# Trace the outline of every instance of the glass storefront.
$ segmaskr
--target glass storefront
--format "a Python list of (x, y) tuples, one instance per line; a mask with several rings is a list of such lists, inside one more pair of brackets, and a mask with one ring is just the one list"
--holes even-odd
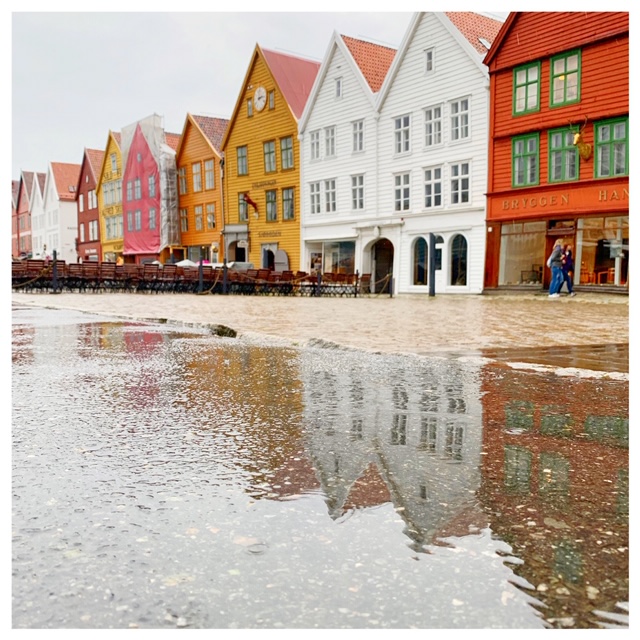
[(355, 241), (337, 241), (333, 242), (316, 243), (308, 245), (310, 260), (309, 271), (314, 271), (318, 270), (325, 272), (351, 274), (355, 272)]
[(542, 286), (543, 266), (546, 260), (545, 255), (546, 221), (521, 222), (502, 225), (500, 249), (499, 278), (498, 286), (513, 285), (527, 285)]
[(627, 216), (578, 219), (577, 227), (575, 257), (576, 269), (574, 280), (575, 284), (586, 285), (599, 285), (606, 284), (610, 285), (627, 286), (628, 277), (629, 245), (629, 220)]
[[(563, 237), (564, 242), (573, 245), (576, 270), (574, 274), (574, 284), (584, 286), (594, 285), (626, 286), (628, 277), (629, 243), (629, 227), (628, 216), (596, 217), (580, 218), (575, 221), (564, 221), (553, 226), (554, 236)], [(520, 222), (502, 225), (501, 234), (498, 286), (518, 285), (542, 286), (546, 258), (545, 251), (547, 239), (547, 229), (548, 221)], [(564, 237), (556, 232), (564, 225), (568, 226)]]

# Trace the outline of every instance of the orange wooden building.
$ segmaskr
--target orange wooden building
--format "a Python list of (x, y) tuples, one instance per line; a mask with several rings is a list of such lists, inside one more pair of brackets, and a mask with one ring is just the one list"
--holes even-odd
[(509, 15), (484, 60), (490, 72), (490, 128), (487, 206), (487, 243), (485, 289), (529, 286), (536, 288), (548, 288), (550, 273), (544, 264), (557, 238), (572, 246), (575, 264), (574, 284), (583, 289), (628, 292), (629, 228), (629, 16), (628, 12), (514, 12)]
[(223, 227), (223, 208), (221, 166), (222, 155), (221, 144), (228, 122), (226, 119), (187, 114), (183, 130), (176, 153), (176, 160), (178, 175), (178, 207), (180, 219), (183, 257), (196, 262), (202, 258), (215, 263), (222, 260), (221, 243), (221, 235)]

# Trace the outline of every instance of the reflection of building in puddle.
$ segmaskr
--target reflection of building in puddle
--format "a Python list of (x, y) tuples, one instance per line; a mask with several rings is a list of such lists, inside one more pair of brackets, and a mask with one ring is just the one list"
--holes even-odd
[(470, 529), (486, 526), (486, 519), (474, 507), (474, 494), (480, 485), (481, 415), (477, 372), (472, 365), (453, 362), (414, 360), (369, 355), (358, 360), (351, 354), (333, 352), (329, 355), (306, 358), (303, 368), (307, 449), (316, 466), (331, 516), (335, 519), (343, 518), (353, 510), (392, 501), (398, 513), (406, 521), (406, 532), (417, 550), (445, 535), (468, 534)]
[(481, 499), (485, 508), (492, 514), (492, 529), (513, 546), (514, 553), (525, 561), (516, 571), (536, 586), (548, 609), (544, 615), (558, 626), (593, 627), (598, 625), (594, 610), (615, 612), (617, 603), (628, 601), (628, 521), (629, 499), (628, 422), (628, 384), (618, 381), (569, 379), (488, 367), (483, 373), (484, 447)]

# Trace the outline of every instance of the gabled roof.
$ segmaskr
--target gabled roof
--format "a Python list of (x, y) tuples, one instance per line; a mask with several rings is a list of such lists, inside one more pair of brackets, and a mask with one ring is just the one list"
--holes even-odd
[(464, 12), (445, 12), (446, 15), (460, 32), (479, 53), (485, 55), (489, 49), (481, 42), (480, 37), (492, 44), (495, 40), (503, 24), (501, 21), (475, 13), (462, 11)]
[(300, 119), (320, 66), (319, 62), (265, 49), (261, 49), (263, 56), (280, 90), (283, 94), (296, 120)]
[(216, 151), (221, 155), (221, 143), (229, 123), (228, 119), (219, 118), (196, 115), (192, 115), (192, 119), (197, 125)]
[(114, 131), (110, 131), (110, 133), (113, 137), (118, 147), (121, 147), (121, 133), (119, 132)]
[(391, 65), (379, 94), (377, 108), (380, 109), (387, 96), (396, 74), (401, 66), (415, 34), (426, 13), (431, 13), (452, 36), (482, 74), (488, 78), (487, 68), (483, 65), (482, 56), (488, 49), (479, 39), (485, 38), (491, 45), (502, 25), (502, 21), (471, 12), (416, 12), (413, 16), (399, 49)]
[(24, 186), (24, 192), (26, 196), (28, 203), (30, 199), (32, 191), (34, 176), (35, 178), (35, 173), (30, 171), (21, 171), (21, 181)]
[(259, 57), (263, 59), (273, 78), (284, 98), (294, 118), (298, 121), (303, 113), (305, 105), (314, 84), (321, 63), (299, 57), (263, 49), (256, 44), (248, 67), (230, 120), (222, 140), (222, 148), (224, 149), (236, 118), (243, 101), (243, 97), (251, 74)]
[(46, 183), (46, 176), (47, 174), (43, 172), (39, 172), (38, 174), (37, 172), (37, 179), (40, 191), (41, 194), (44, 195), (44, 191)]
[(59, 200), (64, 201), (75, 201), (77, 197), (77, 186), (82, 165), (78, 164), (51, 162), (50, 164), (55, 186)]
[(104, 150), (89, 149), (85, 149), (85, 154), (87, 158), (90, 168), (93, 174), (94, 179), (97, 180), (101, 168), (105, 153)]
[(175, 151), (178, 147), (180, 142), (181, 136), (180, 134), (171, 133), (165, 132), (165, 141), (168, 146)]
[(17, 207), (17, 203), (20, 184), (20, 180), (12, 180), (12, 205), (15, 209)]
[(341, 34), (340, 36), (344, 42), (355, 62), (358, 66), (369, 86), (371, 91), (375, 93), (379, 91), (383, 83), (389, 68), (395, 56), (397, 49), (376, 44)]

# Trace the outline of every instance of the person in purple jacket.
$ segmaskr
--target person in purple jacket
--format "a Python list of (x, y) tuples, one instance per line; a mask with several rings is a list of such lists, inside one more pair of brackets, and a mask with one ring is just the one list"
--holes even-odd
[(567, 283), (568, 296), (574, 296), (576, 295), (573, 289), (572, 281), (574, 273), (574, 264), (572, 250), (572, 245), (567, 244), (563, 246), (562, 263), (562, 270), (563, 280), (558, 291), (559, 292), (561, 291), (564, 284)]

